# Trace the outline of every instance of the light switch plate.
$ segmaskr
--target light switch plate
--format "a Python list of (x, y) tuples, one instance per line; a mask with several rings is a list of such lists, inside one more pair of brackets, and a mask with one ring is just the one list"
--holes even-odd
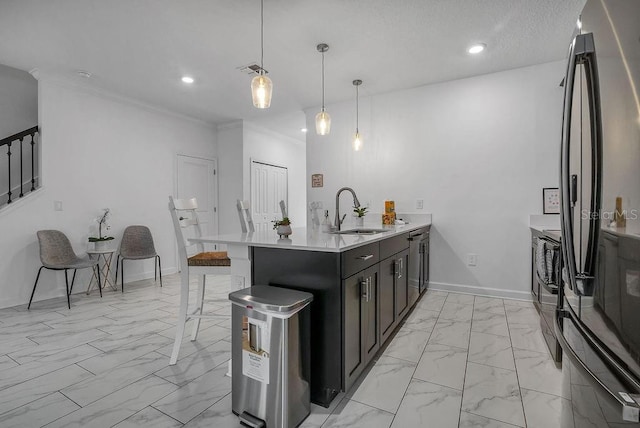
[(62, 201), (54, 201), (54, 211), (63, 211), (62, 205)]
[(477, 254), (475, 254), (471, 253), (467, 255), (467, 260), (468, 266), (473, 266), (471, 267), (477, 266)]
[(425, 209), (424, 208), (424, 200), (422, 199), (417, 199), (416, 201), (415, 208), (419, 210)]

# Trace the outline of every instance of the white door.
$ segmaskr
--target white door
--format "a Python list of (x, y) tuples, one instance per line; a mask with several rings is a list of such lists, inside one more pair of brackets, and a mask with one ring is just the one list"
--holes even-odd
[(215, 159), (210, 159), (181, 155), (177, 155), (177, 198), (183, 199), (197, 197), (198, 205), (198, 217), (203, 235), (212, 235), (218, 233), (217, 220), (217, 163)]
[(264, 231), (272, 229), (272, 220), (283, 218), (282, 217), (279, 201), (284, 200), (288, 210), (288, 173), (286, 168), (251, 160), (251, 204), (252, 216), (256, 231)]

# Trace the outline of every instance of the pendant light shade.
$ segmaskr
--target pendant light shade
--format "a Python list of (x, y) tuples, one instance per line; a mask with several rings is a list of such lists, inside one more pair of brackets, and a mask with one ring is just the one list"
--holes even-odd
[(270, 106), (272, 91), (272, 82), (270, 78), (263, 74), (261, 74), (252, 78), (251, 86), (252, 92), (253, 104), (256, 108), (260, 108), (262, 109), (267, 108)]
[(330, 133), (331, 120), (330, 115), (325, 111), (323, 110), (316, 115), (316, 131), (318, 135), (326, 135)]
[(264, 109), (269, 108), (272, 96), (272, 83), (270, 78), (266, 76), (266, 71), (264, 68), (264, 9), (264, 0), (261, 0), (261, 61), (259, 75), (254, 77), (252, 80), (251, 85), (253, 104), (256, 108)]
[(326, 135), (330, 133), (331, 119), (329, 114), (325, 110), (325, 103), (324, 99), (325, 95), (324, 74), (324, 54), (329, 48), (328, 44), (322, 43), (317, 45), (317, 50), (321, 53), (322, 57), (322, 106), (321, 111), (316, 116), (316, 133), (319, 135)]
[(353, 84), (356, 88), (356, 130), (354, 136), (352, 146), (353, 144), (353, 151), (357, 151), (361, 150), (363, 144), (363, 140), (361, 135), (359, 132), (359, 87), (362, 83), (362, 80), (353, 80)]

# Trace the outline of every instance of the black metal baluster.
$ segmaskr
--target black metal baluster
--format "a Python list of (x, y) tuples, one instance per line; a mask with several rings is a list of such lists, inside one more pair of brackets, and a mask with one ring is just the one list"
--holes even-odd
[(20, 138), (20, 189), (20, 193), (19, 197), (21, 198), (24, 196), (23, 189), (23, 139), (25, 138)]
[(34, 155), (35, 137), (35, 133), (31, 134), (31, 166), (32, 170), (31, 187), (31, 191), (35, 191), (35, 176), (34, 159)]
[(8, 167), (8, 199), (7, 204), (11, 203), (12, 202), (11, 197), (12, 194), (11, 189), (11, 148), (12, 143), (8, 141), (7, 145)]

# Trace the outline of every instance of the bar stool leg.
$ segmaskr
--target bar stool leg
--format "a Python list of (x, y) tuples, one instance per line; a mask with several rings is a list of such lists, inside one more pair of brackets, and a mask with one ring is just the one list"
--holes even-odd
[(169, 364), (172, 365), (176, 364), (181, 345), (182, 339), (184, 334), (186, 319), (187, 321), (187, 314), (189, 295), (189, 276), (188, 269), (184, 269), (181, 273), (182, 280), (181, 281), (181, 292), (179, 312), (177, 321), (175, 342)]
[[(206, 279), (206, 275), (202, 275), (198, 282), (198, 290), (197, 299), (196, 314), (202, 315), (203, 311), (203, 306), (205, 287)], [(201, 318), (194, 318), (194, 324), (192, 332), (191, 341), (195, 341), (197, 337), (201, 320)]]

